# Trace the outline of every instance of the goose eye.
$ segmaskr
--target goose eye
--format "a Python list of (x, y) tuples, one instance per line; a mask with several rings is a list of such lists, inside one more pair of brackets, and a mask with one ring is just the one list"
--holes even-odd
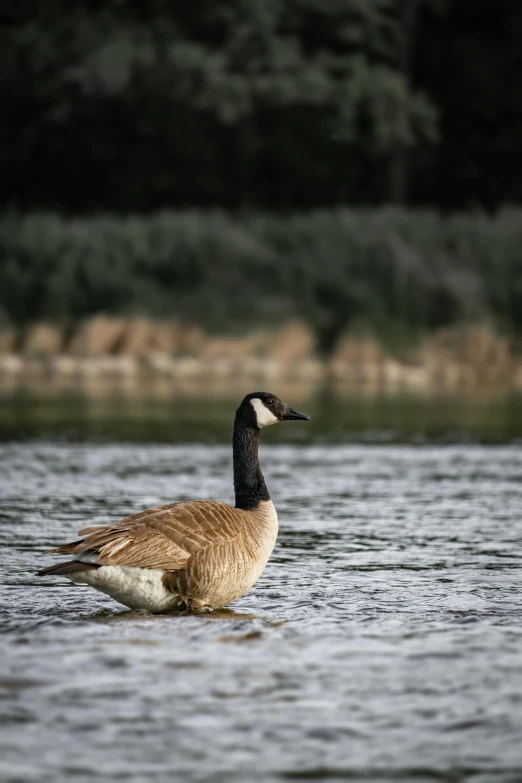
[(266, 399), (266, 404), (270, 405), (274, 404), (274, 399), (270, 398), (267, 401)]

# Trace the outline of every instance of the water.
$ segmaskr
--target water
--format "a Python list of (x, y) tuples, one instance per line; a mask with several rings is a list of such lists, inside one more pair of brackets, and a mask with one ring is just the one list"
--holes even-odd
[[(284, 397), (291, 405), (307, 412), (313, 419), (305, 426), (288, 427), (284, 432), (268, 428), (263, 435), (264, 442), (279, 443), (283, 440), (302, 443), (309, 442), (429, 442), (459, 443), (465, 441), (495, 443), (522, 442), (522, 395), (514, 395), (499, 399), (484, 397), (464, 398), (460, 397), (430, 398), (410, 396), (342, 397), (326, 392), (305, 399), (296, 391)], [(166, 442), (230, 442), (231, 420), (240, 399), (199, 398), (174, 395), (171, 389), (168, 395), (144, 398), (116, 393), (99, 397), (79, 392), (61, 395), (0, 394), (0, 440), (12, 439), (45, 438), (77, 440), (119, 440)]]
[(472, 442), (423, 444), (279, 443), (294, 426), (293, 438), (307, 425), (284, 424), (262, 446), (262, 465), (280, 517), (281, 533), (267, 569), (252, 591), (226, 610), (209, 617), (155, 617), (132, 613), (92, 589), (32, 576), (35, 570), (52, 561), (41, 551), (73, 537), (80, 526), (115, 521), (134, 511), (172, 500), (205, 497), (231, 501), (231, 453), (226, 444), (127, 442), (105, 435), (103, 440), (47, 437), (48, 429), (0, 444), (1, 559), (4, 576), (0, 597), (2, 630), (0, 696), (3, 781), (174, 781), (216, 783), (260, 781), (460, 781), (511, 783), (522, 780), (522, 448), (519, 444), (485, 445)]

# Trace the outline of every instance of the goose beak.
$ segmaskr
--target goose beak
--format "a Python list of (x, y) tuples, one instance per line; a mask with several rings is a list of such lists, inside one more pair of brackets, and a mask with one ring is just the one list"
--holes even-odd
[(309, 416), (294, 409), (285, 404), (285, 411), (282, 417), (283, 420), (310, 420)]

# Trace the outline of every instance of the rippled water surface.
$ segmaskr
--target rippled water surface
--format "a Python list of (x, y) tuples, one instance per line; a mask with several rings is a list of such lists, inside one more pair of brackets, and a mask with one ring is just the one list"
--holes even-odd
[(172, 445), (62, 442), (46, 440), (0, 443), (1, 541), (4, 578), (1, 590), (1, 666), (2, 768), (4, 781), (240, 781), (521, 781), (522, 775), (522, 450), (521, 446), (439, 445), (280, 445), (275, 436), (262, 449), (262, 465), (280, 517), (280, 537), (266, 571), (253, 590), (227, 610), (208, 617), (154, 617), (131, 612), (91, 589), (33, 576), (35, 570), (52, 561), (42, 551), (73, 536), (84, 523), (102, 524), (143, 508), (178, 499), (209, 497), (231, 501), (231, 453), (227, 445)]

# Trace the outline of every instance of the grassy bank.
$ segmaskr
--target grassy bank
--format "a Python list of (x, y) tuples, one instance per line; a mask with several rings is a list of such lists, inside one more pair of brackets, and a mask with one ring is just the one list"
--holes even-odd
[(214, 332), (240, 332), (246, 327), (275, 325), (295, 316), (301, 318), (314, 330), (320, 352), (329, 354), (344, 331), (372, 333), (386, 343), (409, 343), (428, 331), (460, 323), (482, 322), (515, 339), (522, 333), (522, 209), (507, 209), (492, 217), (478, 212), (442, 217), (432, 212), (410, 212), (391, 208), (375, 211), (339, 209), (285, 217), (262, 215), (235, 216), (221, 212), (165, 212), (149, 216), (66, 219), (52, 214), (6, 215), (0, 219), (0, 306), (3, 318), (17, 325), (43, 320), (68, 325), (97, 312), (124, 315), (144, 315), (193, 321)]

